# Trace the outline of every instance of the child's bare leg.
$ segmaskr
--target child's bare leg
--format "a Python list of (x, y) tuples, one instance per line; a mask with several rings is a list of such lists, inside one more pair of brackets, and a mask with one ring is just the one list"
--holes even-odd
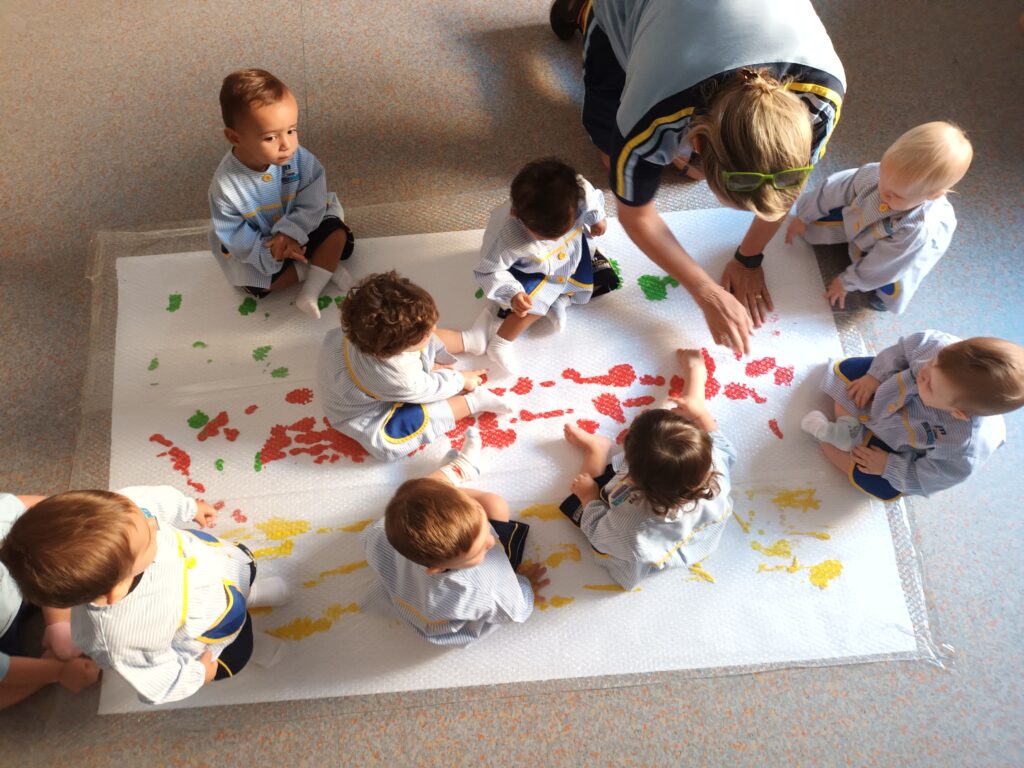
[(598, 151), (599, 157), (601, 162), (603, 166), (606, 170), (610, 168), (610, 160), (609, 155), (599, 150)]
[(522, 317), (511, 312), (503, 321), (499, 327), (497, 335), (506, 340), (513, 341), (525, 330), (542, 317), (542, 315), (528, 314)]
[(275, 291), (288, 287), (298, 282), (298, 274), (293, 263), (290, 260), (277, 275), (271, 283), (270, 290)]
[(839, 449), (827, 443), (822, 442), (819, 445), (823, 453), (835, 467), (845, 474), (849, 473), (852, 463), (852, 457), (851, 453)]
[(588, 474), (592, 477), (597, 477), (603, 473), (608, 463), (608, 458), (612, 444), (611, 440), (601, 435), (592, 435), (574, 424), (565, 424), (563, 430), (566, 441), (584, 452), (580, 472)]
[(448, 399), (447, 402), (453, 413), (455, 420), (458, 421), (471, 415), (470, 407), (466, 400), (466, 396), (462, 395), (457, 395)]
[(475, 500), (483, 507), (486, 515), (489, 520), (504, 522), (508, 522), (510, 518), (510, 512), (508, 504), (504, 498), (497, 494), (489, 492), (468, 488), (463, 488), (462, 491)]
[(347, 240), (347, 234), (342, 228), (333, 232), (326, 238), (309, 258), (309, 263), (332, 273), (337, 268)]
[(343, 230), (336, 230), (326, 237), (313, 254), (307, 254), (308, 262), (307, 273), (301, 289), (294, 305), (310, 317), (320, 318), (318, 302), (321, 293), (334, 276), (348, 235)]
[(445, 346), (448, 352), (454, 354), (458, 354), (465, 351), (465, 347), (462, 332), (448, 329), (436, 328), (434, 332)]

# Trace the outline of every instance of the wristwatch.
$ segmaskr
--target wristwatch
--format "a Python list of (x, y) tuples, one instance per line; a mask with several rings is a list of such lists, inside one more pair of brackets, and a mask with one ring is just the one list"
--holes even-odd
[(760, 253), (750, 256), (745, 256), (741, 254), (738, 246), (734, 255), (734, 259), (740, 263), (745, 268), (751, 269), (760, 267), (764, 258), (764, 254)]

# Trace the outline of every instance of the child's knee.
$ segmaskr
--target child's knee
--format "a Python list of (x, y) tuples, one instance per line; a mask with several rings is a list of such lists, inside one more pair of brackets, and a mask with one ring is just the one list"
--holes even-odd
[(507, 522), (510, 517), (510, 510), (507, 501), (501, 496), (497, 494), (487, 492), (482, 494), (478, 499), (483, 508), (488, 519), (503, 522)]

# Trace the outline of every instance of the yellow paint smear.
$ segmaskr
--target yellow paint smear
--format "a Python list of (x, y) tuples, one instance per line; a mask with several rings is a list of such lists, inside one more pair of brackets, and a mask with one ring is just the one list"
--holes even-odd
[(233, 540), (249, 538), (248, 528), (243, 527), (238, 527), (222, 531), (210, 531), (220, 539)]
[(358, 521), (352, 524), (340, 527), (338, 530), (345, 532), (354, 533), (360, 532), (373, 522), (374, 522), (374, 518), (370, 518), (364, 520)]
[(271, 559), (288, 557), (292, 554), (293, 546), (293, 541), (289, 539), (284, 541), (279, 545), (255, 549), (251, 551), (255, 559)]
[(702, 580), (712, 583), (716, 582), (711, 574), (704, 570), (701, 563), (696, 563), (688, 567), (690, 572), (690, 573)]
[(549, 607), (559, 608), (574, 602), (575, 598), (571, 597), (558, 596), (555, 596), (544, 602), (537, 603), (537, 607), (541, 610), (545, 610)]
[(527, 507), (518, 513), (520, 517), (532, 517), (544, 520), (558, 520), (563, 518), (564, 516), (556, 505), (550, 504), (538, 504)]
[(555, 552), (545, 559), (545, 564), (547, 567), (554, 568), (558, 567), (563, 561), (568, 560), (578, 562), (581, 558), (581, 554), (579, 548), (574, 544), (564, 544)]
[(323, 534), (333, 532), (334, 529), (333, 529), (329, 527), (321, 527), (316, 530), (316, 534)]
[(755, 514), (753, 510), (750, 510), (748, 520), (744, 521), (738, 512), (733, 515), (733, 516), (736, 521), (741, 527), (745, 534), (749, 534), (752, 522)]
[(756, 541), (750, 543), (751, 548), (767, 556), (788, 558), (792, 556), (792, 550), (790, 542), (785, 539), (781, 539), (766, 547)]
[(842, 571), (842, 565), (840, 561), (829, 559), (810, 567), (810, 582), (814, 585), (821, 589), (827, 588), (829, 581), (839, 576)]
[(291, 538), (297, 535), (307, 533), (310, 529), (310, 522), (302, 520), (290, 520), (282, 518), (273, 518), (263, 522), (256, 523), (256, 527), (261, 530), (266, 538), (272, 540), (282, 540)]
[(303, 586), (306, 588), (314, 587), (320, 584), (329, 576), (347, 574), (368, 566), (368, 562), (364, 560), (339, 566), (338, 567), (320, 572), (319, 576), (315, 579), (303, 582)]
[[(627, 590), (619, 584), (587, 584), (582, 587), (588, 590), (619, 592), (626, 592)], [(637, 587), (630, 591), (639, 592), (641, 588)]]
[(820, 502), (815, 495), (815, 489), (811, 488), (800, 489), (788, 490), (780, 492), (772, 498), (772, 503), (781, 508), (786, 508), (799, 509), (805, 513), (810, 509), (820, 509)]
[(269, 606), (264, 606), (258, 607), (249, 608), (248, 611), (251, 615), (256, 616), (267, 615), (272, 614), (273, 608)]
[(775, 571), (786, 571), (792, 573), (801, 570), (802, 566), (800, 566), (796, 557), (794, 557), (789, 565), (782, 565), (770, 566), (761, 562), (758, 568), (758, 572)]
[(307, 617), (301, 617), (277, 628), (268, 630), (268, 634), (281, 639), (298, 641), (314, 634), (328, 631), (337, 619), (346, 613), (355, 613), (360, 611), (357, 603), (350, 603), (347, 607), (339, 604), (333, 604), (327, 607), (321, 617), (315, 620)]
[(830, 540), (831, 538), (830, 534), (826, 532), (809, 532), (789, 531), (788, 535), (806, 536), (815, 538), (821, 540)]

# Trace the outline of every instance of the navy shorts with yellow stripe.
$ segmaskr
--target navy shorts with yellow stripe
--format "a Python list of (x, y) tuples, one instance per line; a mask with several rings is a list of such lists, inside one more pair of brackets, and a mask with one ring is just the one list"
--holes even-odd
[[(854, 464), (850, 472), (850, 480), (857, 487), (870, 495), (883, 501), (891, 501), (900, 497), (903, 493), (896, 489), (883, 476), (864, 473)], [(866, 443), (867, 447), (877, 447), (889, 453), (893, 453), (892, 449), (884, 442), (871, 433)]]
[[(560, 511), (573, 522), (573, 524), (579, 527), (584, 506), (576, 495), (572, 494), (563, 501), (559, 507)], [(594, 479), (600, 489), (603, 489), (612, 479), (616, 473), (610, 462), (601, 474)]]
[(420, 434), (426, 425), (428, 417), (426, 406), (416, 403), (401, 403), (395, 405), (381, 429), (384, 437), (389, 442), (396, 443), (405, 442)]
[(522, 561), (526, 540), (530, 525), (516, 521), (499, 521), (489, 520), (513, 568), (517, 570)]

